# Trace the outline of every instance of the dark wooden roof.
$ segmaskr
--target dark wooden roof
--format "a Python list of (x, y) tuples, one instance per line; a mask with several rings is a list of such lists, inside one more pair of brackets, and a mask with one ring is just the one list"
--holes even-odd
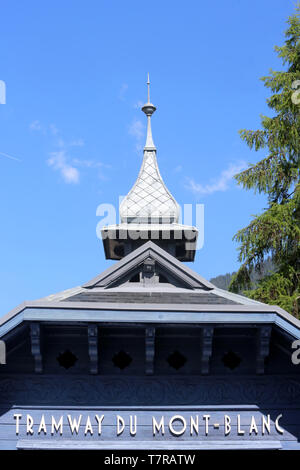
[[(150, 241), (130, 254), (84, 285), (72, 288), (35, 301), (25, 302), (0, 319), (0, 337), (4, 337), (24, 323), (35, 322), (75, 323), (82, 322), (125, 324), (123, 323), (168, 324), (234, 324), (273, 324), (289, 333), (292, 337), (300, 339), (300, 321), (280, 308), (264, 304), (242, 296), (219, 289)], [(149, 274), (148, 268), (151, 268), (151, 283), (144, 273)], [(140, 274), (137, 282), (136, 273)]]
[(212, 293), (206, 292), (201, 293), (187, 292), (133, 292), (115, 291), (111, 292), (107, 291), (95, 292), (92, 290), (87, 290), (86, 292), (82, 292), (64, 299), (64, 301), (82, 302), (127, 303), (137, 303), (142, 304), (146, 303), (159, 304), (204, 304), (219, 305), (223, 304), (230, 305), (239, 305), (241, 303), (217, 295)]

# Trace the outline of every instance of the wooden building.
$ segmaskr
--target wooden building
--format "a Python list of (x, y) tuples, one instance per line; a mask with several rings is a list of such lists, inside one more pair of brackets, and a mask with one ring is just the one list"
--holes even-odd
[(142, 109), (149, 120), (142, 167), (136, 183), (120, 206), (121, 224), (102, 229), (105, 258), (117, 260), (115, 264), (84, 285), (33, 302), (25, 302), (0, 319), (0, 339), (5, 342), (7, 354), (6, 365), (0, 365), (0, 449), (218, 449), (284, 449), (299, 448), (300, 426), (300, 367), (292, 361), (292, 343), (300, 337), (300, 322), (277, 306), (270, 306), (217, 288), (188, 267), (182, 261), (193, 261), (196, 251), (197, 229), (179, 224), (179, 207), (165, 185), (159, 173), (151, 130), (151, 117), (155, 109), (150, 100), (148, 84), (148, 100)]

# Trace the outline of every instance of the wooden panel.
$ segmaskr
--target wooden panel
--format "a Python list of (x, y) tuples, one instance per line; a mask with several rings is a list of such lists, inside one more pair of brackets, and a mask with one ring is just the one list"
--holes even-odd
[[(21, 375), (16, 376), (2, 375), (0, 381), (0, 402), (10, 407), (14, 405), (54, 405), (76, 406), (83, 405), (96, 406), (100, 405), (120, 406), (129, 404), (134, 407), (139, 406), (174, 405), (248, 405), (254, 402), (257, 406), (290, 405), (298, 404), (300, 400), (300, 381), (298, 376), (270, 376), (266, 377), (254, 376), (240, 376), (232, 375), (229, 381), (227, 376), (212, 377), (208, 376), (165, 376), (155, 377), (124, 375), (114, 376), (70, 375), (67, 369), (64, 374), (31, 376)], [(141, 353), (144, 358), (144, 346)]]

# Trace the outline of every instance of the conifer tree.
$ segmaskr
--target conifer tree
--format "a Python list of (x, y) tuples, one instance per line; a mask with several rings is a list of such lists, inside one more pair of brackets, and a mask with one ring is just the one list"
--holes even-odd
[[(284, 45), (280, 47), (276, 46), (275, 50), (283, 63), (283, 71), (270, 71), (269, 75), (261, 79), (272, 94), (266, 101), (272, 112), (272, 117), (261, 116), (261, 130), (240, 130), (240, 136), (252, 150), (265, 150), (265, 157), (256, 164), (252, 164), (244, 171), (235, 176), (237, 182), (244, 188), (267, 194), (268, 206), (260, 215), (255, 216), (249, 225), (236, 233), (233, 239), (239, 242), (239, 260), (242, 264), (230, 283), (229, 290), (236, 292), (243, 292), (249, 297), (267, 303), (280, 306), (298, 317), (300, 313), (299, 303), (300, 297), (299, 281), (300, 277), (300, 184), (299, 176), (300, 162), (300, 3), (297, 4), (295, 14), (288, 18)], [(251, 272), (262, 272), (264, 260), (270, 255), (275, 267), (274, 271), (267, 273), (255, 286), (251, 281)]]

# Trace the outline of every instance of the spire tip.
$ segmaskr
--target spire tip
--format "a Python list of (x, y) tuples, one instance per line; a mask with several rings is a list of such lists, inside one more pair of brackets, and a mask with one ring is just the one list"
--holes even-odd
[(150, 101), (150, 82), (149, 73), (148, 71), (147, 78), (148, 98), (148, 100), (146, 104), (142, 107), (142, 111), (146, 114), (148, 120), (147, 125), (147, 133), (146, 144), (144, 148), (145, 151), (145, 149), (152, 150), (156, 150), (155, 146), (153, 142), (151, 127), (151, 123), (150, 119), (153, 113), (155, 112), (156, 108)]
[(150, 86), (149, 71), (148, 74), (147, 79), (148, 95), (148, 103), (150, 103)]

